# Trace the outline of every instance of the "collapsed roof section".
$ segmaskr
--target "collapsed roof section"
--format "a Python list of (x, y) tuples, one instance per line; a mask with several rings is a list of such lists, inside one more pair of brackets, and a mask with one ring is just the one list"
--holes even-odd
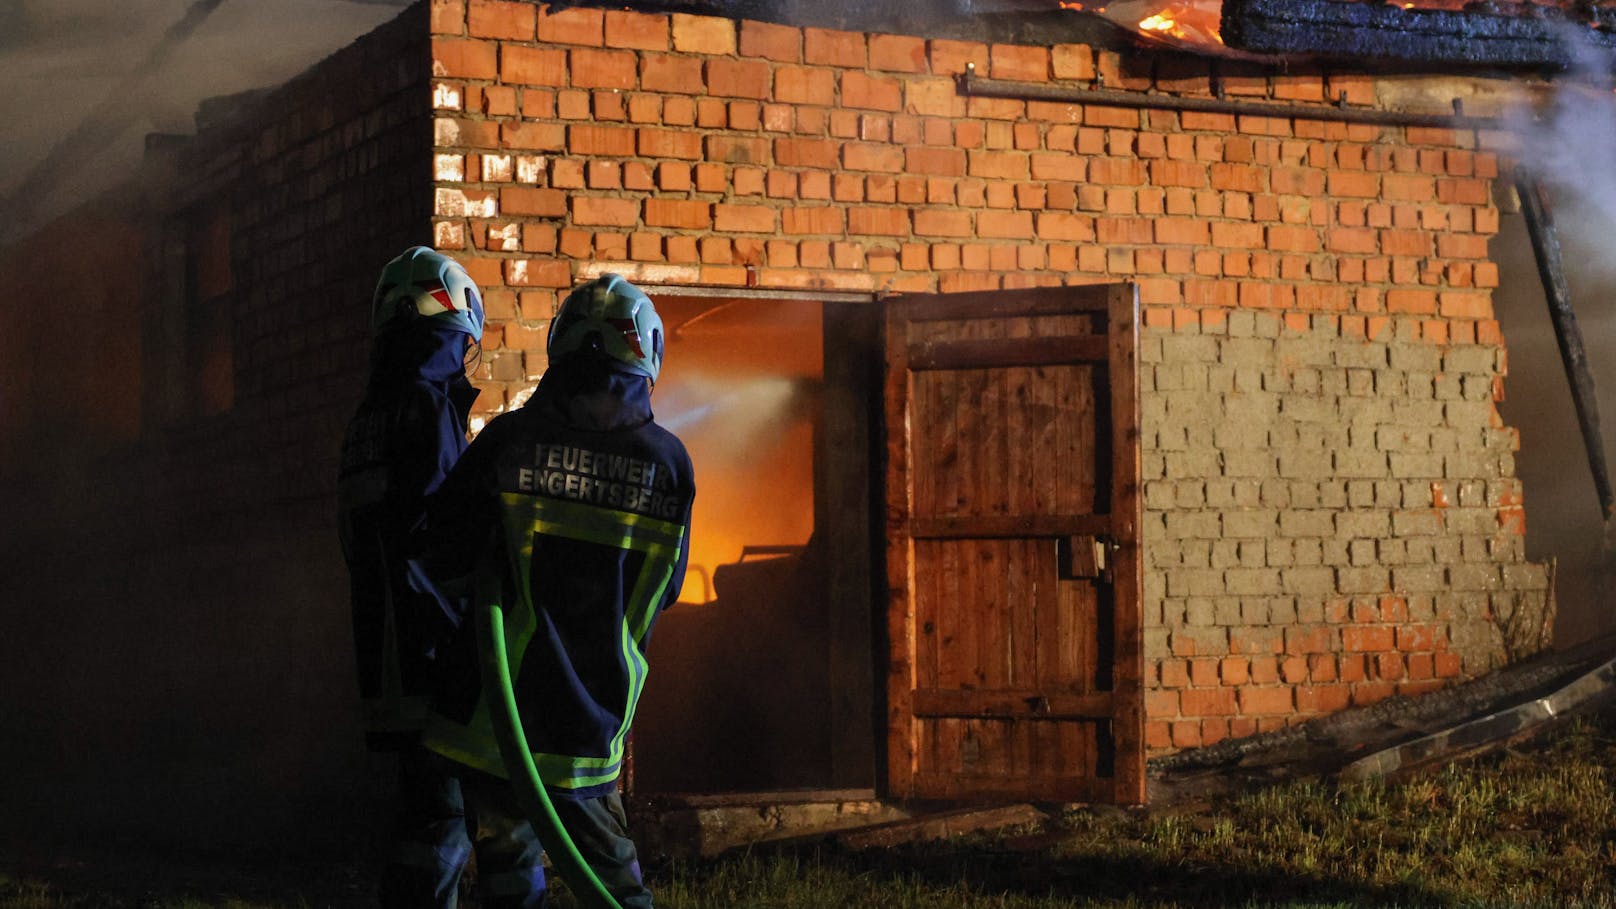
[(1266, 55), (1307, 55), (1325, 58), (1394, 61), (1451, 66), (1524, 67), (1564, 68), (1575, 63), (1583, 47), (1616, 52), (1616, 8), (1584, 2), (1550, 6), (1528, 3), (1485, 2), (1397, 3), (1345, 0), (1224, 0), (1221, 32), (1229, 47)]

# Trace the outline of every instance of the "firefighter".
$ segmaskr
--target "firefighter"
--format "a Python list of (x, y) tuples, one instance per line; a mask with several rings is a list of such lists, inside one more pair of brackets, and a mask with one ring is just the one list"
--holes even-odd
[(447, 642), (454, 636), (465, 610), (428, 579), (413, 541), (427, 501), (465, 449), (469, 411), (478, 394), (466, 377), (466, 356), (481, 340), (485, 315), (477, 286), (457, 262), (425, 247), (413, 247), (386, 265), (373, 296), (370, 377), (361, 403), (346, 430), (339, 474), (339, 528), (350, 575), (352, 611), (367, 742), (372, 749), (399, 753), (399, 793), (390, 854), (382, 873), (381, 900), (385, 908), (452, 905), (461, 868), (469, 856), (467, 812), (485, 882), (496, 886), (515, 877), (514, 890), (530, 890), (542, 851), (509, 792), (468, 791), (454, 768), (421, 747), (420, 738)]
[[(527, 404), (490, 422), (458, 463), (432, 502), (428, 526), (435, 567), (446, 578), (477, 577), (478, 598), (494, 596), (514, 617), (505, 621), (517, 707), (541, 781), (570, 837), (600, 883), (624, 908), (650, 907), (651, 896), (644, 886), (617, 789), (625, 742), (647, 674), (646, 646), (658, 614), (677, 599), (685, 571), (694, 485), (689, 457), (679, 439), (655, 423), (649, 400), (663, 360), (663, 326), (649, 298), (623, 277), (608, 274), (577, 288), (566, 297), (549, 327), (547, 370)], [(509, 778), (491, 729), (474, 653), (463, 635), (445, 679), (442, 719), (426, 730), (425, 746), (479, 775)]]

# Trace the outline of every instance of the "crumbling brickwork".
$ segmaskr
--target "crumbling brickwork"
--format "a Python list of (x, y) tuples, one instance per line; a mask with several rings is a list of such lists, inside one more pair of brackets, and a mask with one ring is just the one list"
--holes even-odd
[[(576, 8), (552, 15), (526, 2), (432, 0), (437, 244), (462, 256), (489, 291), (485, 405), (500, 408), (542, 373), (544, 328), (562, 289), (606, 270), (643, 282), (925, 293), (1130, 279), (1143, 296), (1149, 746), (1187, 747), (1480, 672), (1536, 643), (1545, 601), (1542, 570), (1524, 563), (1522, 493), (1513, 477), (1513, 436), (1496, 418), (1505, 356), (1489, 298), (1498, 276), (1486, 250), (1498, 218), (1489, 193), (1498, 162), (1454, 131), (961, 97), (953, 79), (971, 63), (991, 78), (1210, 94), (1206, 65), (1174, 59), (1152, 66), (1083, 46), (1031, 47), (844, 32), (691, 16)], [(1228, 94), (1300, 102), (1377, 103), (1372, 79), (1319, 72), (1276, 76), (1244, 70), (1221, 80)]]
[(1512, 469), (1516, 435), (1500, 425), (1493, 403), (1505, 356), (1497, 343), (1439, 344), (1418, 335), (1419, 321), (1354, 315), (1256, 312), (1208, 310), (1148, 335), (1144, 347), (1147, 647), (1156, 673), (1148, 701), (1150, 746), (1185, 747), (1268, 729), (1304, 716), (1433, 688), (1461, 675), (1473, 675), (1544, 645), (1546, 583), (1542, 567), (1524, 560), (1522, 493)]

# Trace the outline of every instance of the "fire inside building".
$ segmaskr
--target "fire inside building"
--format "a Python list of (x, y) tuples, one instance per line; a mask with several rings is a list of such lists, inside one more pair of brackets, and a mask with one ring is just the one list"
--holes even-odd
[[(659, 420), (686, 439), (699, 479), (689, 578), (650, 646), (654, 672), (634, 730), (633, 793), (765, 800), (1145, 801), (1148, 758), (1255, 735), (1397, 695), (1422, 695), (1533, 655), (1552, 642), (1555, 610), (1591, 617), (1604, 582), (1596, 556), (1578, 574), (1527, 544), (1559, 523), (1596, 542), (1609, 501), (1590, 380), (1579, 392), (1596, 480), (1542, 511), (1515, 469), (1533, 454), (1499, 412), (1514, 368), (1495, 307), (1507, 281), (1542, 293), (1527, 228), (1544, 184), (1517, 164), (1513, 106), (1549, 103), (1584, 41), (1596, 51), (1616, 43), (1616, 14), (1602, 5), (1429, 2), (999, 2), (852, 12), (802, 4), (539, 4), (509, 0), (423, 1), (282, 86), (205, 104), (194, 136), (151, 135), (141, 175), (9, 245), (1, 258), (19, 286), (5, 334), (4, 472), (19, 510), (7, 563), (54, 579), (8, 637), (59, 662), (48, 675), (31, 659), (6, 661), (6, 727), (41, 745), (9, 759), (17, 819), (143, 831), (159, 816), (175, 836), (242, 836), (216, 806), (250, 804), (262, 830), (293, 829), (311, 807), (366, 798), (333, 500), (340, 432), (362, 390), (370, 281), (405, 246), (429, 244), (463, 262), (487, 300), (475, 426), (523, 401), (545, 369), (546, 325), (568, 288), (610, 272), (648, 291), (668, 325), (667, 370), (655, 396)], [(1545, 444), (1590, 471), (1577, 423)], [(27, 301), (62, 300), (50, 322), (24, 318)], [(1533, 367), (1564, 383), (1552, 344)]]

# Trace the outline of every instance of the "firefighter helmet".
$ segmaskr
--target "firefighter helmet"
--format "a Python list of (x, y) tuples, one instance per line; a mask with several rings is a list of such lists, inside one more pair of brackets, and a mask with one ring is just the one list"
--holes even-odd
[(484, 311), (478, 287), (463, 267), (453, 259), (426, 247), (416, 246), (407, 250), (384, 267), (373, 297), (372, 332), (378, 333), (418, 316), (431, 319), (434, 326), (466, 333), (479, 342), (483, 333)]
[(654, 385), (659, 375), (664, 353), (664, 328), (652, 302), (646, 294), (621, 276), (608, 273), (573, 290), (564, 300), (550, 326), (547, 348), (551, 360), (579, 350), (596, 350), (625, 365), (630, 371), (648, 377)]

